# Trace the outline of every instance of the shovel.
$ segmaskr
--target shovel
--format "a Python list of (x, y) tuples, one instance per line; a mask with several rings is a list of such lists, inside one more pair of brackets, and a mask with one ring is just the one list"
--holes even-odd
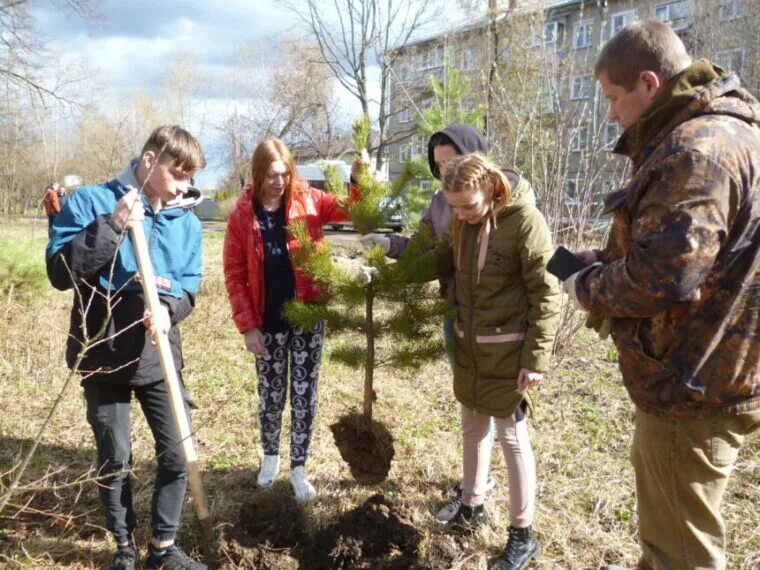
[[(212, 562), (216, 559), (212, 546), (214, 542), (209, 512), (198, 466), (198, 460), (180, 385), (173, 359), (167, 332), (157, 329), (155, 340), (169, 398), (172, 417), (178, 436), (185, 464), (192, 503), (200, 526), (203, 540), (202, 548), (207, 561)], [(148, 308), (153, 315), (157, 315), (160, 309), (160, 303), (142, 221), (130, 227), (130, 235), (136, 255), (142, 287)]]

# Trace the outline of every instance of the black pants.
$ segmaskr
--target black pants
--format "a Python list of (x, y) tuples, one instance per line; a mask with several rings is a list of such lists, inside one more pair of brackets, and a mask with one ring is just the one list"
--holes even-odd
[[(187, 477), (176, 431), (172, 420), (167, 391), (163, 381), (136, 387), (109, 384), (108, 381), (91, 380), (84, 383), (85, 397), (87, 401), (87, 418), (94, 432), (98, 455), (99, 475), (110, 475), (100, 481), (99, 490), (101, 501), (105, 509), (107, 527), (118, 543), (126, 543), (136, 524), (136, 516), (133, 507), (129, 471), (132, 467), (130, 404), (132, 392), (139, 401), (154, 438), (158, 466), (152, 503), (152, 536), (160, 540), (174, 539), (178, 528), (187, 482)], [(186, 397), (185, 408), (189, 411)]]
[(267, 357), (256, 359), (258, 378), (259, 408), (259, 420), (264, 451), (265, 455), (278, 455), (282, 416), (287, 394), (288, 364), (290, 364), (291, 432), (290, 462), (291, 468), (305, 464), (313, 431), (318, 403), (318, 382), (323, 342), (324, 323), (320, 322), (308, 332), (294, 326), (279, 332), (264, 332), (264, 343), (268, 353)]

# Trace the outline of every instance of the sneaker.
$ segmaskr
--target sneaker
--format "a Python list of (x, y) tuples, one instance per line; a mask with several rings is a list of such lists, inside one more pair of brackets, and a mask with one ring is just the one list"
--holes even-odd
[(473, 532), (477, 531), (486, 525), (487, 519), (484, 507), (483, 505), (472, 507), (465, 505), (461, 505), (456, 514), (447, 524), (448, 527), (458, 531), (467, 532)]
[(294, 491), (296, 500), (300, 502), (307, 502), (313, 500), (316, 496), (316, 491), (314, 487), (307, 478), (304, 466), (297, 466), (291, 470), (290, 477), (290, 481)]
[(531, 560), (538, 559), (540, 552), (540, 545), (533, 534), (531, 526), (520, 528), (510, 526), (508, 531), (509, 535), (508, 540), (503, 553), (495, 562), (491, 567), (491, 570), (522, 570), (530, 564)]
[(148, 550), (148, 555), (145, 562), (145, 568), (149, 569), (180, 570), (207, 570), (207, 565), (194, 560), (175, 545), (171, 545), (164, 549), (157, 549), (151, 544)]
[[(462, 484), (461, 481), (454, 484), (449, 491), (453, 498), (444, 504), (436, 514), (435, 518), (438, 522), (447, 523), (456, 515), (462, 505)], [(495, 485), (495, 481), (491, 474), (489, 473), (486, 484), (486, 492), (491, 491)]]
[(109, 567), (109, 570), (134, 570), (137, 556), (136, 548), (130, 544), (125, 546), (118, 546), (114, 556)]
[(258, 475), (257, 482), (258, 486), (262, 488), (267, 488), (272, 486), (278, 474), (280, 465), (280, 460), (278, 455), (265, 455)]

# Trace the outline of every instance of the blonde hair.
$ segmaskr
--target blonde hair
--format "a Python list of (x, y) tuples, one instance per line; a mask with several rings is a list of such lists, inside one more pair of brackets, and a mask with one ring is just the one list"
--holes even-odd
[(160, 126), (153, 131), (143, 146), (141, 154), (150, 151), (156, 154), (160, 162), (166, 163), (170, 162), (185, 173), (193, 174), (196, 170), (206, 167), (206, 159), (200, 144), (196, 138), (186, 130), (178, 126)]
[(298, 178), (294, 159), (288, 147), (280, 139), (266, 139), (259, 143), (254, 151), (251, 162), (251, 180), (253, 191), (253, 198), (260, 206), (263, 194), (263, 182), (272, 164), (278, 161), (282, 161), (288, 170), (289, 178), (283, 196), (283, 202), (286, 206), (290, 204), (293, 190), (303, 183)]
[[(498, 166), (480, 153), (472, 153), (453, 158), (445, 164), (441, 179), (443, 191), (454, 193), (466, 190), (475, 190), (484, 192), (490, 183), (493, 189), (489, 209), (486, 214), (486, 218), (490, 217), (494, 228), (497, 226), (496, 217), (508, 204), (512, 195), (512, 188), (509, 182)], [(452, 220), (451, 243), (455, 248), (459, 240), (462, 226), (465, 222), (453, 215)], [(485, 223), (481, 228), (481, 235), (485, 227)]]

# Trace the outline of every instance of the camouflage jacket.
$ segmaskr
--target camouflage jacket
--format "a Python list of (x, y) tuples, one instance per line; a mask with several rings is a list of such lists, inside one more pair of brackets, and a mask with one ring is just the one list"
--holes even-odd
[(635, 404), (645, 412), (676, 417), (699, 417), (725, 413), (739, 413), (760, 409), (760, 104), (744, 89), (736, 75), (724, 75), (705, 86), (646, 142), (636, 143), (634, 128), (626, 130), (614, 150), (632, 159), (635, 171), (628, 187), (607, 197), (607, 211), (614, 213), (610, 240), (602, 255), (603, 264), (584, 270), (575, 283), (581, 305), (612, 318), (612, 335), (618, 350), (624, 383)]

